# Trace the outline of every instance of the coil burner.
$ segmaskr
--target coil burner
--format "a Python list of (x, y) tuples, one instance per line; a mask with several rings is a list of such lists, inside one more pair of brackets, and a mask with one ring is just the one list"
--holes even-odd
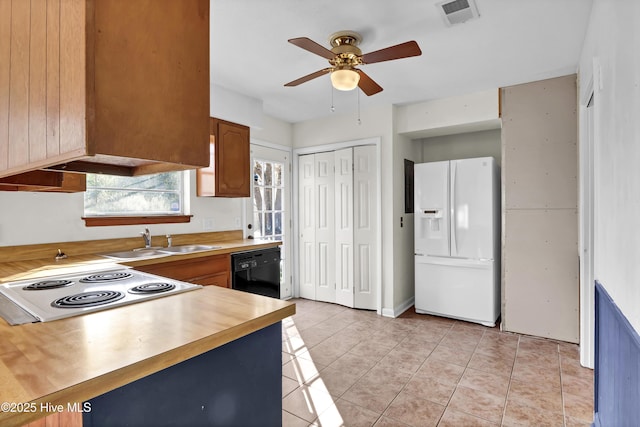
[(33, 283), (23, 287), (22, 289), (27, 290), (40, 290), (55, 289), (64, 287), (72, 285), (74, 281), (68, 280), (45, 280), (39, 282)]
[(122, 292), (106, 290), (98, 290), (94, 291), (90, 291), (63, 297), (56, 300), (50, 304), (54, 307), (63, 308), (78, 308), (98, 306), (110, 303), (124, 298), (124, 294)]
[(128, 290), (129, 293), (136, 294), (152, 294), (166, 292), (173, 290), (175, 287), (175, 285), (167, 283), (159, 282), (155, 282), (151, 283), (147, 283), (140, 285), (134, 287)]
[(129, 272), (123, 271), (119, 271), (115, 272), (111, 272), (92, 275), (80, 279), (80, 282), (87, 283), (100, 283), (116, 281), (120, 280), (124, 280), (132, 277), (133, 275)]

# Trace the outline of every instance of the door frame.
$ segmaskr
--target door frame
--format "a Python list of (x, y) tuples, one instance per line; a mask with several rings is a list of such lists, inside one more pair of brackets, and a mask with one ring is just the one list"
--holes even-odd
[[(319, 145), (293, 149), (292, 158), (292, 176), (298, 177), (298, 166), (299, 156), (303, 155), (319, 153), (364, 145), (374, 145), (376, 148), (376, 167), (378, 171), (376, 181), (378, 191), (381, 192), (382, 185), (381, 160), (381, 137), (367, 138)], [(293, 261), (292, 268), (294, 284), (292, 289), (294, 297), (299, 297), (299, 229), (298, 225), (299, 221), (298, 196), (298, 184), (297, 179), (292, 179), (292, 194), (297, 196), (292, 201), (292, 218), (294, 218), (293, 224), (292, 253)], [(377, 294), (376, 310), (377, 314), (382, 315), (382, 200), (381, 193), (378, 198), (376, 208), (378, 212), (376, 225), (378, 229), (377, 243), (378, 249), (376, 258), (377, 278), (375, 285)]]
[[(290, 298), (296, 296), (296, 287), (294, 287), (294, 264), (297, 260), (292, 257), (295, 238), (293, 232), (294, 212), (293, 214), (294, 202), (292, 188), (294, 181), (292, 177), (293, 160), (292, 147), (273, 143), (256, 139), (250, 138), (250, 145), (254, 145), (287, 153), (289, 160), (289, 164), (288, 175), (285, 181), (285, 200), (288, 200), (288, 210), (285, 208), (288, 218), (283, 225), (289, 240), (288, 244), (286, 247), (285, 261), (288, 265), (288, 277), (287, 277), (286, 265), (284, 281), (289, 281), (289, 285), (291, 289)], [(249, 218), (253, 218), (253, 155), (250, 154), (251, 165), (250, 168), (252, 174), (251, 178), (250, 197), (243, 198), (242, 209), (243, 209), (242, 222), (243, 238), (247, 239), (248, 233), (247, 225), (249, 224)]]
[[(600, 82), (600, 68), (598, 60), (594, 58), (592, 72), (592, 76), (580, 87), (579, 100), (579, 219), (580, 301), (580, 319), (579, 323), (580, 337), (580, 361), (583, 366), (590, 368), (594, 368), (595, 358), (595, 282), (597, 277), (596, 266), (596, 234), (595, 207), (597, 203), (597, 159), (598, 161), (596, 138), (598, 131), (598, 106), (597, 99), (599, 95), (600, 87), (593, 82)], [(589, 107), (590, 101), (594, 103)]]

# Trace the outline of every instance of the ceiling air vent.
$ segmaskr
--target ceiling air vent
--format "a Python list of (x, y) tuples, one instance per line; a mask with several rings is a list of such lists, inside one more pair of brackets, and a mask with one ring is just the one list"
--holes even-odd
[(455, 0), (453, 1), (448, 1), (437, 3), (436, 5), (443, 17), (446, 25), (449, 26), (462, 23), (479, 16), (477, 8), (473, 0)]

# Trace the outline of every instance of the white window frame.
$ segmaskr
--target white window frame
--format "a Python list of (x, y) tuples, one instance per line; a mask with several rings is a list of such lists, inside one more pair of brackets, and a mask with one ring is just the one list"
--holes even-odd
[[(180, 183), (177, 190), (156, 189), (152, 188), (144, 189), (138, 189), (134, 191), (126, 187), (90, 187), (88, 183), (86, 190), (111, 191), (115, 190), (126, 191), (133, 193), (166, 193), (177, 194), (179, 199), (180, 209), (176, 211), (161, 211), (151, 212), (146, 210), (120, 211), (103, 211), (87, 213), (86, 208), (86, 198), (83, 203), (84, 216), (89, 218), (94, 217), (110, 217), (119, 216), (117, 217), (129, 216), (133, 217), (140, 216), (182, 216), (186, 215), (187, 205), (186, 194), (187, 196), (186, 186), (190, 177), (186, 176), (187, 171), (170, 172), (171, 173), (179, 174)], [(133, 178), (142, 178), (143, 176), (130, 177)]]

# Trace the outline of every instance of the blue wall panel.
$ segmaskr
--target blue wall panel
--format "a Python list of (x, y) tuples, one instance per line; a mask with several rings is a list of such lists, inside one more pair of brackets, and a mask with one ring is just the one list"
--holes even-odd
[(595, 312), (596, 316), (595, 381), (594, 421), (596, 426), (634, 427), (640, 425), (640, 337), (600, 283), (596, 282), (596, 303)]

